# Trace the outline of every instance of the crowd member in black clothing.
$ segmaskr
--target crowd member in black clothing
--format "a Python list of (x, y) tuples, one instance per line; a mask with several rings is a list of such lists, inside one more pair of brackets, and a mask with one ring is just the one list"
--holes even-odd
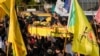
[(98, 34), (97, 32), (98, 37), (97, 40), (99, 47), (99, 54), (100, 52), (100, 24), (97, 25), (97, 30)]
[(55, 13), (53, 13), (52, 16), (50, 23), (51, 26), (56, 25), (61, 25), (61, 17), (59, 16)]
[(97, 26), (98, 38), (99, 40), (100, 38), (100, 24), (97, 25)]
[(58, 48), (56, 48), (55, 51), (54, 56), (65, 56), (61, 53), (63, 52)]
[(100, 52), (100, 23), (98, 23), (94, 20), (91, 20), (90, 22), (94, 32), (97, 40), (97, 42), (99, 46), (99, 54)]
[(97, 22), (96, 24), (95, 20), (91, 20), (90, 23), (94, 32), (95, 36), (97, 36)]
[(62, 51), (64, 47), (64, 38), (58, 37), (54, 38), (56, 39), (55, 46), (61, 50)]
[(2, 41), (2, 37), (0, 35), (0, 56), (2, 56), (6, 55), (6, 54), (3, 49), (4, 45), (3, 47), (4, 42)]
[(47, 50), (51, 47), (51, 40), (47, 38), (43, 39), (45, 40), (42, 46), (43, 46), (44, 54), (45, 56), (47, 54)]
[[(31, 12), (30, 11), (31, 17), (31, 18), (33, 21), (39, 21), (39, 20), (38, 16), (34, 14)], [(32, 18), (33, 18), (34, 19), (32, 19)]]
[(29, 35), (27, 28), (28, 27), (28, 23), (26, 21), (25, 17), (18, 16), (18, 20), (20, 29), (24, 43), (27, 50), (28, 52), (28, 33)]
[[(2, 27), (4, 26), (0, 27), (0, 55), (3, 56), (7, 53), (4, 52), (4, 48), (2, 47), (5, 47), (4, 44), (5, 32), (2, 31), (3, 28)], [(4, 28), (4, 30), (5, 30), (5, 29)]]
[(32, 54), (33, 52), (32, 56), (39, 56), (39, 50), (40, 52), (38, 44), (36, 42), (33, 46)]
[(64, 26), (67, 26), (67, 23), (68, 17), (62, 17), (60, 21), (62, 22), (60, 23)]
[(25, 28), (25, 23), (23, 18), (22, 17), (18, 17), (19, 26), (21, 30), (24, 30)]

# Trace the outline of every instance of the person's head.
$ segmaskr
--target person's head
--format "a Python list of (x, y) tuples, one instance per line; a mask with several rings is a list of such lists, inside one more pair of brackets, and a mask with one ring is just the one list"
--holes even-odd
[(54, 17), (58, 16), (56, 12), (52, 13), (52, 16)]
[(49, 36), (47, 36), (47, 41), (51, 41), (51, 37)]
[(58, 53), (60, 53), (62, 51), (58, 48), (56, 48), (55, 52)]
[(42, 39), (42, 36), (38, 36), (37, 39), (40, 40)]
[(50, 54), (54, 53), (53, 52), (52, 49), (47, 49), (47, 53)]

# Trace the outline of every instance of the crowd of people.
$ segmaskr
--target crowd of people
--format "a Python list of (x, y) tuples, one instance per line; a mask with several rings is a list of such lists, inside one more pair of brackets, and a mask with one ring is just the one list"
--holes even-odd
[[(73, 53), (71, 50), (71, 45), (73, 38), (73, 34), (71, 33), (69, 33), (70, 37), (68, 38), (64, 38), (63, 36), (59, 37), (46, 36), (34, 35), (36, 34), (32, 35), (28, 32), (28, 25), (33, 24), (34, 21), (38, 21), (40, 19), (36, 19), (39, 17), (35, 15), (31, 13), (30, 12), (31, 16), (29, 17), (28, 18), (30, 19), (27, 19), (27, 16), (18, 15), (18, 20), (20, 27), (23, 38), (27, 51), (27, 56), (75, 56), (76, 54), (77, 53)], [(8, 33), (9, 21), (9, 17), (5, 16), (4, 20), (0, 22), (0, 55), (5, 56), (6, 56), (7, 52), (8, 43), (7, 40)], [(61, 17), (59, 16), (55, 13), (53, 14), (52, 15), (52, 19), (51, 17), (50, 25), (51, 27), (55, 25), (62, 26), (67, 26), (67, 19), (69, 18), (65, 17)], [(93, 28), (96, 34), (97, 35), (98, 35), (97, 41), (99, 45), (100, 48), (100, 24), (97, 24), (95, 28), (95, 23), (94, 25), (93, 21), (89, 22), (91, 23), (91, 25)], [(9, 56), (12, 56), (12, 52), (9, 48)], [(98, 30), (95, 29), (97, 28)], [(66, 43), (65, 41), (66, 39)]]

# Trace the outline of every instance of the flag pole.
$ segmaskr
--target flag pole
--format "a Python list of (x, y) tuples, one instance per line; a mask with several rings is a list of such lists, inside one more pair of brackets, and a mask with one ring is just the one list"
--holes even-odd
[(6, 51), (7, 55), (5, 56), (9, 56), (9, 51), (10, 49), (9, 48), (11, 47), (11, 43), (7, 41), (7, 53)]
[(66, 51), (64, 50), (66, 50), (67, 38), (66, 40), (68, 32), (66, 29), (67, 32), (65, 33), (66, 35), (64, 42), (64, 46), (63, 55), (64, 56), (64, 54)]
[[(66, 29), (66, 33), (63, 33), (67, 35), (66, 36), (64, 41), (64, 45), (63, 56), (64, 56), (65, 52), (66, 52), (68, 51), (66, 49), (67, 39), (66, 40), (68, 32)], [(63, 1), (64, 3), (64, 0)], [(66, 50), (66, 51), (65, 51), (65, 50)]]
[(66, 40), (67, 37), (65, 37), (64, 46), (63, 55), (64, 56), (64, 54), (66, 51), (65, 52), (66, 49), (67, 38)]
[(9, 43), (7, 46), (7, 53), (6, 51), (7, 55), (8, 56), (10, 55), (8, 55), (9, 53)]
[[(72, 7), (73, 1), (74, 0), (71, 0), (70, 8), (68, 16), (68, 21), (67, 26), (69, 25), (70, 19), (70, 15)], [(80, 52), (79, 54), (78, 52), (76, 56), (80, 56)], [(67, 33), (69, 33), (68, 31)], [(69, 27), (67, 27), (67, 28), (68, 28)]]
[[(70, 15), (73, 3), (73, 0), (71, 0), (70, 8), (68, 16), (68, 21), (67, 26), (69, 25), (70, 19)], [(76, 53), (76, 56), (80, 56), (80, 53)], [(68, 31), (67, 33), (69, 33)], [(67, 28), (68, 28), (69, 27), (67, 27)]]

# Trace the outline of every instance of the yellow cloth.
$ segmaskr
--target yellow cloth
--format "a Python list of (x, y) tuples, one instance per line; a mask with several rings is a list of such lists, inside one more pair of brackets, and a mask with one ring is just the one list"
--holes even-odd
[(15, 0), (4, 0), (6, 1), (0, 0), (0, 6), (3, 10), (4, 12), (5, 10), (6, 14), (8, 14), (10, 17), (9, 32), (8, 37), (8, 42), (12, 43), (13, 55), (14, 56), (26, 56), (27, 53), (26, 50), (23, 40), (20, 30), (18, 22), (17, 17), (15, 10), (14, 6), (15, 8)]
[[(0, 7), (6, 12), (6, 14), (10, 15), (10, 2), (11, 0), (4, 0), (4, 1), (2, 0), (2, 2), (0, 2)], [(0, 0), (1, 1), (1, 0)]]
[(72, 0), (71, 8), (72, 7), (70, 10), (69, 24), (68, 27), (69, 27), (73, 26), (74, 28), (73, 27), (74, 30), (73, 35), (74, 33), (74, 37), (72, 45), (72, 50), (75, 52), (86, 55), (95, 56), (99, 56), (99, 50), (96, 40), (96, 36), (95, 36), (91, 26), (83, 11), (79, 5), (77, 1), (78, 0)]
[(2, 8), (0, 8), (0, 21), (2, 21), (4, 16), (6, 15), (4, 14), (6, 14)]
[(6, 1), (7, 0), (0, 0), (0, 3), (2, 3)]
[[(40, 27), (28, 26), (28, 30), (31, 35), (37, 34), (41, 36), (51, 36), (49, 35), (55, 36), (56, 34), (56, 37), (60, 37), (61, 36), (66, 37), (67, 33), (67, 31), (65, 27), (60, 27), (62, 28), (58, 27), (58, 32), (55, 32), (55, 28), (47, 27)], [(57, 35), (57, 33), (58, 33), (58, 34)]]

